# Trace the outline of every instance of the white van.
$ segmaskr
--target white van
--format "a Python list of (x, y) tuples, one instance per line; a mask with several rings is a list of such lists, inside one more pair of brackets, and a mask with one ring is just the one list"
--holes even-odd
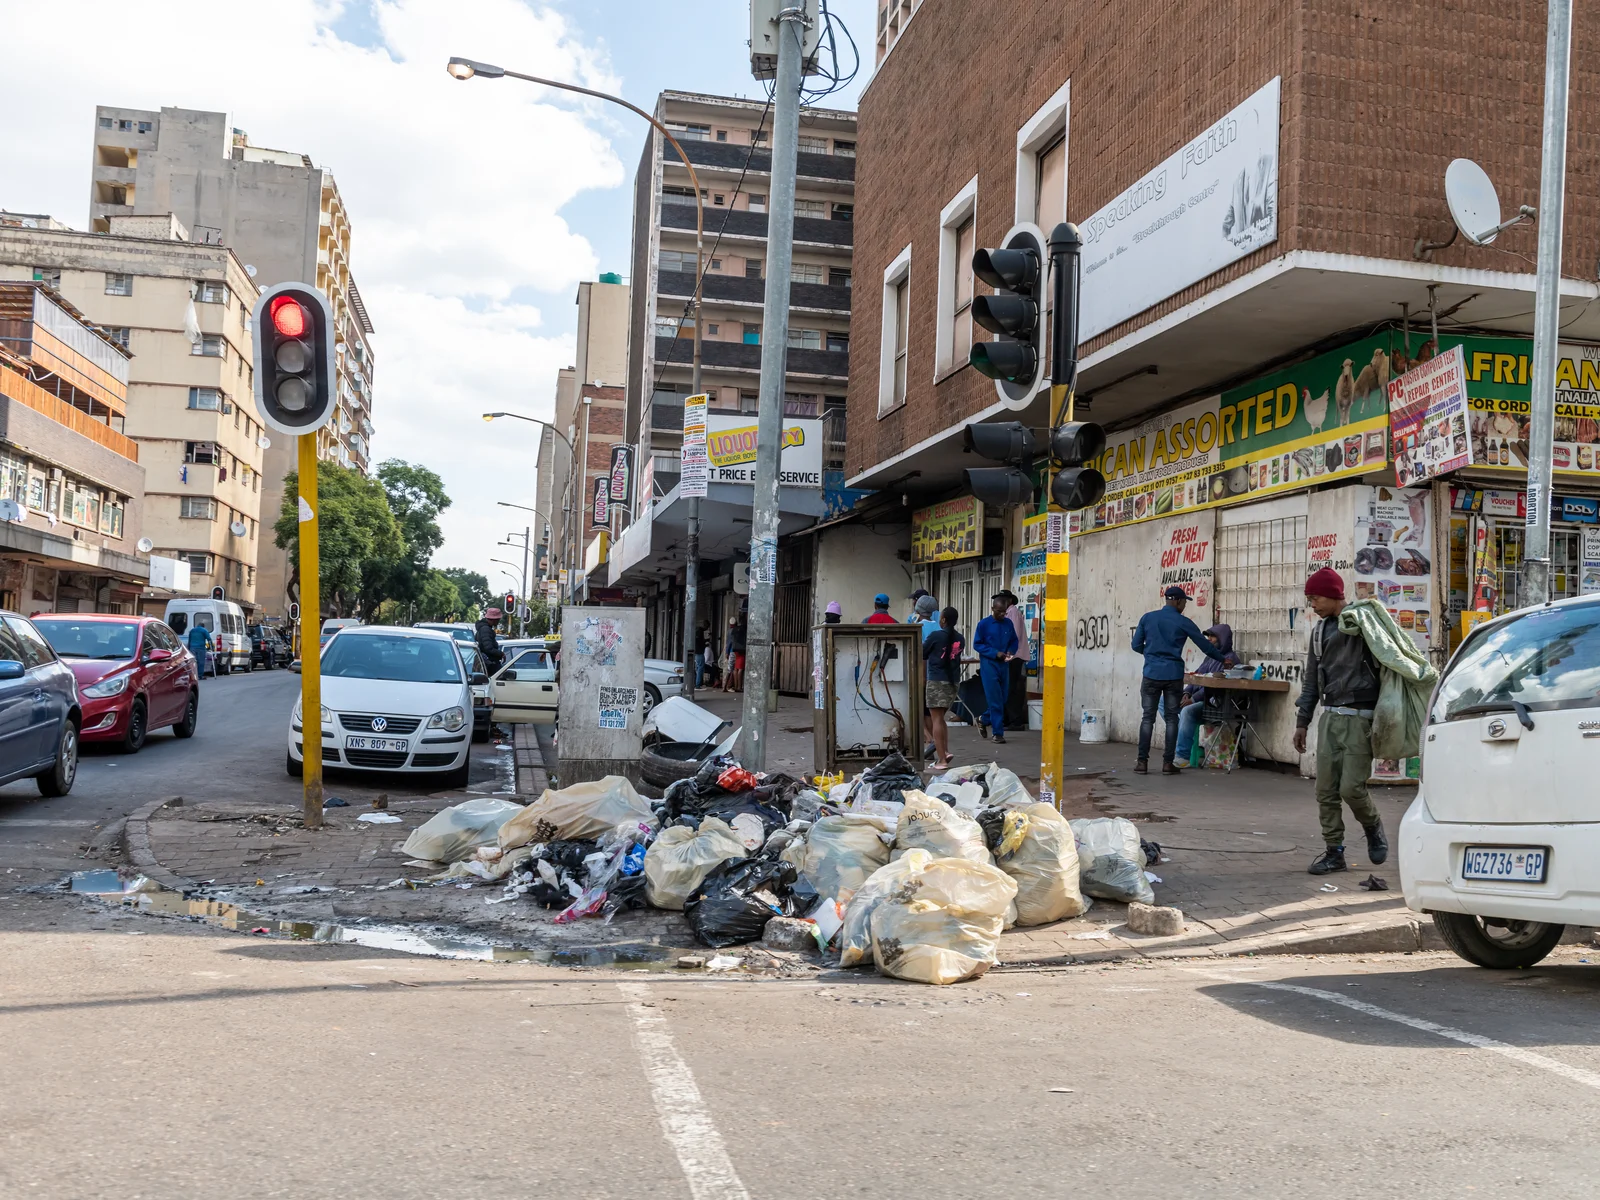
[(1511, 613), (1477, 627), (1457, 651), (1436, 688), (1422, 737), (1422, 775), (1417, 797), (1404, 817), (1395, 841), (1406, 903), (1414, 910), (1431, 915), (1445, 942), (1460, 956), (1480, 966), (1503, 969), (1531, 966), (1555, 948), (1566, 927), (1600, 925), (1600, 674), (1600, 596), (1581, 596)]
[(251, 640), (246, 631), (245, 615), (241, 607), (232, 601), (193, 597), (170, 599), (165, 612), (165, 623), (187, 644), (188, 633), (196, 623), (210, 632), (215, 650), (217, 674), (226, 674), (235, 669), (251, 672)]

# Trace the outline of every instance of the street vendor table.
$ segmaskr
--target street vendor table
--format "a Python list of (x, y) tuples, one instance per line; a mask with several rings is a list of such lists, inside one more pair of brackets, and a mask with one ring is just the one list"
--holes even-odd
[[(1265, 742), (1254, 728), (1258, 718), (1258, 702), (1263, 693), (1289, 693), (1290, 685), (1287, 681), (1231, 678), (1224, 675), (1205, 675), (1186, 673), (1183, 679), (1186, 685), (1239, 693), (1234, 697), (1229, 697), (1228, 709), (1218, 714), (1222, 722), (1238, 721), (1238, 743), (1241, 756), (1247, 743), (1247, 733), (1256, 732), (1257, 741), (1265, 748)], [(1268, 759), (1276, 765), (1282, 765), (1268, 753)]]

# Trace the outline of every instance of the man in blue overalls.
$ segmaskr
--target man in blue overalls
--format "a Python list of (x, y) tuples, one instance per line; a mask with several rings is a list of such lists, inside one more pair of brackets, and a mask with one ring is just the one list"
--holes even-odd
[(992, 597), (992, 613), (978, 622), (973, 634), (972, 645), (980, 656), (980, 673), (988, 709), (987, 715), (979, 718), (981, 735), (1000, 744), (1005, 744), (1005, 728), (1004, 711), (1009, 685), (1009, 662), (1016, 655), (1019, 644), (1015, 628), (1006, 615), (1009, 602), (1005, 592)]

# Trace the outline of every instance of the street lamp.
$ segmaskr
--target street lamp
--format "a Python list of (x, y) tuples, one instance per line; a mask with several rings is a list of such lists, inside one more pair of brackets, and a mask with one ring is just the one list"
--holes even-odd
[[(449, 59), (446, 70), (455, 79), (464, 81), (477, 77), (492, 79), (510, 77), (611, 102), (626, 108), (645, 120), (671, 145), (690, 178), (696, 213), (696, 280), (686, 312), (694, 315), (691, 392), (696, 395), (702, 391), (702, 290), (705, 271), (703, 239), (704, 235), (704, 205), (696, 171), (679, 142), (665, 125), (639, 107), (617, 96), (568, 83), (519, 73), (491, 64), (456, 56)], [(697, 603), (700, 527), (700, 498), (694, 496), (689, 500), (683, 630), (684, 695), (693, 698), (693, 646)], [(641, 428), (643, 423), (643, 398), (641, 398)]]
[[(502, 418), (516, 419), (537, 425), (555, 435), (567, 447), (569, 454), (569, 470), (563, 497), (563, 549), (562, 560), (569, 568), (573, 565), (571, 552), (572, 534), (572, 481), (577, 469), (575, 449), (570, 439), (551, 422), (509, 411), (483, 412), (482, 419), (487, 423)], [(553, 524), (545, 514), (538, 513), (546, 519), (547, 527)], [(506, 504), (510, 507), (525, 507)]]

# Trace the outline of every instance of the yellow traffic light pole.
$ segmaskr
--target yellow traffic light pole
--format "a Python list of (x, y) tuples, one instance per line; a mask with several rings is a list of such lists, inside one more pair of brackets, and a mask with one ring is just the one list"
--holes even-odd
[(297, 435), (298, 450), (300, 619), (303, 758), (303, 816), (306, 829), (321, 828), (324, 803), (320, 679), (320, 603), (318, 493), (318, 461), (315, 430)]
[[(1066, 726), (1066, 680), (1069, 604), (1067, 592), (1069, 557), (1066, 529), (1067, 513), (1051, 501), (1047, 510), (1046, 573), (1041, 655), (1043, 695), (1040, 788), (1040, 800), (1060, 807), (1060, 789), (1064, 778)], [(1073, 389), (1070, 383), (1053, 385), (1051, 391), (1052, 428), (1058, 428), (1073, 418)], [(1052, 465), (1047, 473), (1045, 492), (1048, 497), (1056, 468)]]

